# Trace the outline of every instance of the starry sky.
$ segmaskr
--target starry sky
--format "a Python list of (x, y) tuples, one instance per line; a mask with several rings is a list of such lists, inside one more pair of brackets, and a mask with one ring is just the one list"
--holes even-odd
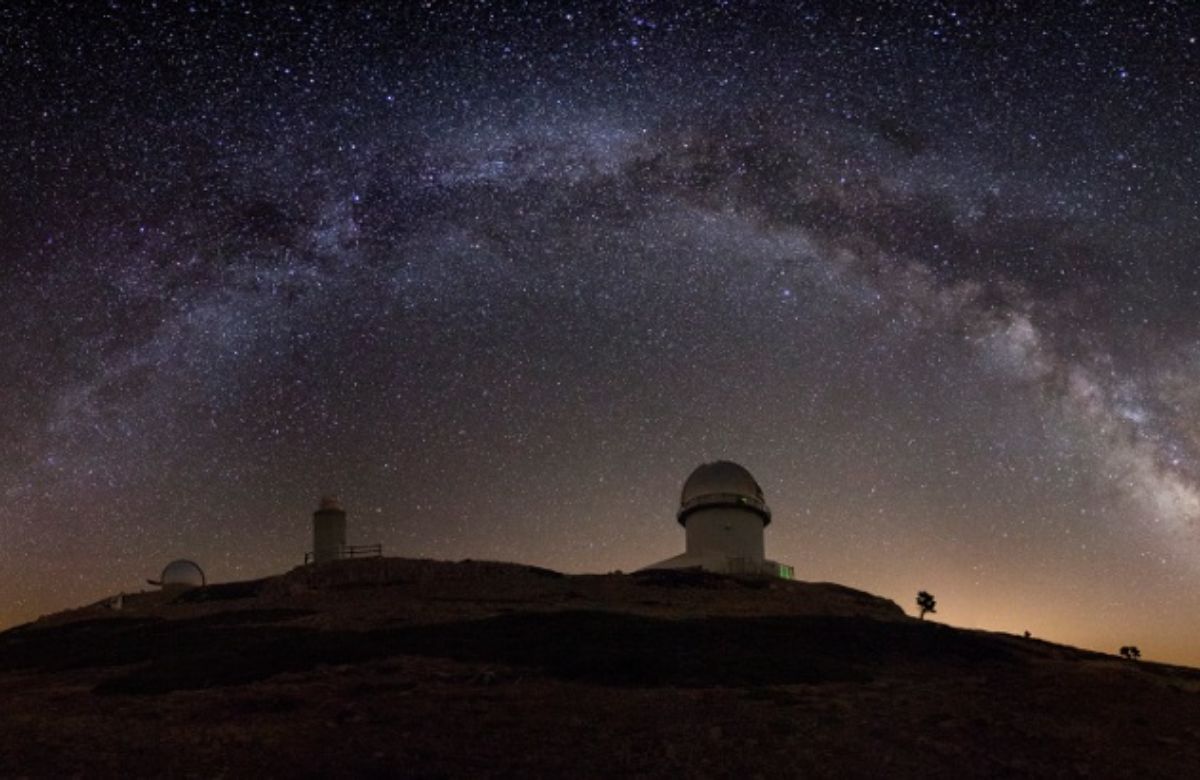
[(0, 444), (0, 627), (139, 587), (173, 557), (193, 557), (218, 581), (276, 574), (302, 562), (318, 497), (336, 493), (348, 511), (351, 543), (381, 542), (390, 556), (508, 559), (574, 572), (628, 571), (683, 551), (674, 514), (682, 481), (699, 462), (728, 457), (755, 473), (774, 512), (766, 549), (805, 580), (834, 581), (890, 597), (911, 611), (918, 588), (937, 595), (938, 619), (1109, 650), (1136, 643), (1147, 658), (1200, 665), (1200, 10), (1189, 3), (694, 2), (303, 4), (216, 2), (9, 3), (0, 8)]

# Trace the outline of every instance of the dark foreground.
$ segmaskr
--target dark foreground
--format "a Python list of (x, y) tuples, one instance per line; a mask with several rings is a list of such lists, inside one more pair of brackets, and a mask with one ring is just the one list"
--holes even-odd
[(0, 775), (7, 776), (382, 776), (610, 776), (618, 774), (681, 776), (965, 777), (969, 776), (1190, 777), (1200, 763), (1200, 671), (1115, 659), (1034, 640), (954, 629), (905, 617), (893, 603), (834, 585), (743, 580), (697, 575), (567, 576), (521, 566), (384, 559), (338, 563), (262, 581), (127, 598), (120, 612), (97, 605), (0, 633)]

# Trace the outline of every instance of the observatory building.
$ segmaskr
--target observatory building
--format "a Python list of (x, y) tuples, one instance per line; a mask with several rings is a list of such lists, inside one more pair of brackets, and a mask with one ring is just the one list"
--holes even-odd
[(180, 559), (171, 562), (164, 568), (158, 580), (147, 580), (148, 584), (159, 586), (165, 590), (185, 588), (202, 587), (206, 585), (206, 578), (202, 569), (198, 564), (190, 560)]
[(313, 539), (313, 549), (305, 554), (305, 564), (314, 563), (319, 564), (346, 558), (365, 557), (380, 557), (382, 553), (382, 544), (360, 545), (347, 545), (347, 514), (335, 497), (325, 497), (320, 500), (319, 508), (314, 512), (312, 525)]
[(697, 569), (728, 574), (755, 574), (793, 579), (793, 567), (765, 559), (764, 529), (771, 521), (771, 511), (765, 502), (762, 489), (754, 478), (744, 467), (729, 461), (718, 461), (698, 466), (684, 483), (677, 518), (686, 531), (686, 551), (682, 554), (646, 567), (642, 570), (667, 569)]
[(313, 516), (313, 549), (311, 555), (312, 562), (321, 563), (342, 557), (342, 552), (346, 545), (346, 514), (335, 497), (323, 497), (318, 509)]

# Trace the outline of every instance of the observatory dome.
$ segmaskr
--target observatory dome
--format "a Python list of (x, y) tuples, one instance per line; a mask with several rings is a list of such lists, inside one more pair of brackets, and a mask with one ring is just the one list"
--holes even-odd
[(686, 526), (687, 517), (700, 508), (724, 506), (745, 508), (753, 511), (761, 517), (764, 526), (770, 523), (771, 513), (765, 502), (764, 495), (761, 487), (747, 469), (734, 462), (721, 460), (698, 466), (685, 481), (682, 491), (680, 508), (677, 517), (679, 522)]
[(164, 587), (176, 586), (193, 587), (203, 587), (206, 583), (205, 575), (199, 565), (192, 561), (184, 559), (180, 559), (171, 562), (164, 569), (160, 578), (160, 584)]

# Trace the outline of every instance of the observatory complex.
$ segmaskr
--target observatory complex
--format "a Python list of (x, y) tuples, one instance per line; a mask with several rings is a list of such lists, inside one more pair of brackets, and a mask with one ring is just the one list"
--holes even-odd
[(677, 519), (686, 531), (686, 549), (684, 553), (646, 567), (642, 570), (673, 569), (696, 569), (727, 574), (754, 574), (793, 579), (793, 567), (765, 559), (764, 530), (772, 518), (761, 488), (750, 472), (738, 464), (728, 461), (716, 461), (698, 466), (684, 482)]

